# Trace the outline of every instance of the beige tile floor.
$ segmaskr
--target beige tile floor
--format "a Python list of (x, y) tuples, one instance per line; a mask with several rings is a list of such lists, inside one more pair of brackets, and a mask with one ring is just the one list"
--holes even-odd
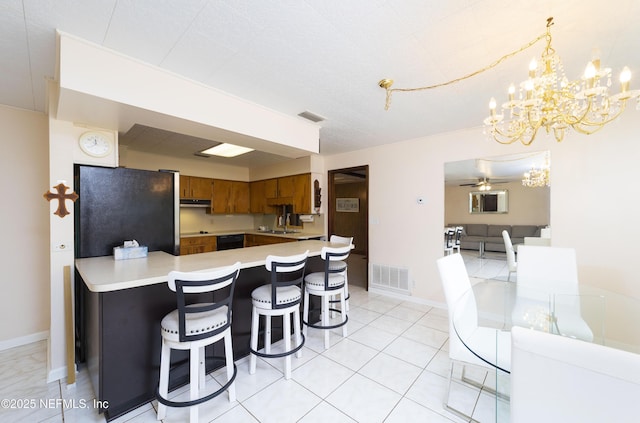
[[(444, 409), (442, 403), (446, 388), (449, 365), (448, 352), (448, 326), (446, 310), (367, 292), (355, 283), (351, 286), (351, 309), (349, 315), (349, 336), (343, 340), (340, 330), (331, 333), (331, 347), (324, 351), (322, 335), (318, 331), (310, 329), (301, 359), (293, 359), (294, 369), (290, 381), (283, 378), (281, 360), (258, 360), (258, 370), (253, 376), (248, 374), (248, 359), (238, 360), (237, 401), (229, 403), (227, 396), (223, 395), (201, 406), (200, 417), (203, 422), (377, 422), (458, 422), (463, 421)], [(46, 342), (42, 341), (0, 352), (0, 399), (5, 399), (0, 408), (0, 422), (104, 422), (93, 406), (94, 394), (85, 368), (80, 368), (75, 386), (68, 387), (64, 380), (46, 384)], [(495, 397), (483, 391), (453, 382), (451, 397), (453, 405), (472, 414), (476, 420), (483, 422), (495, 420)], [(479, 260), (475, 254), (463, 252), (470, 275), (479, 278), (507, 276), (504, 254)], [(119, 422), (155, 422), (157, 402), (153, 401), (115, 420)], [(188, 411), (170, 408), (165, 422), (183, 422), (188, 420)], [(208, 385), (215, 386), (225, 378), (220, 371), (208, 376)], [(173, 392), (173, 396), (187, 395), (186, 386)]]

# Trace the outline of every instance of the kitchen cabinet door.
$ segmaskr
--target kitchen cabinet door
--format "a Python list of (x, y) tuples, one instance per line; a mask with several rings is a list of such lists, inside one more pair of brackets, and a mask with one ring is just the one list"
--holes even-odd
[(213, 184), (213, 194), (211, 212), (218, 214), (231, 213), (230, 206), (231, 193), (232, 185), (232, 181), (224, 180), (214, 179)]
[(196, 177), (190, 176), (190, 186), (191, 198), (210, 200), (212, 195), (212, 182), (213, 182), (211, 178)]
[(196, 237), (188, 237), (180, 238), (180, 255), (184, 255), (193, 254), (216, 251), (216, 236), (198, 236)]
[(212, 184), (213, 180), (209, 178), (190, 176), (184, 175), (180, 175), (180, 198), (211, 200), (212, 191)]
[(296, 242), (295, 239), (273, 236), (265, 235), (249, 234), (245, 234), (245, 247), (276, 244), (279, 243)]
[(311, 174), (304, 174), (302, 175), (297, 175), (293, 177), (294, 188), (293, 199), (293, 212), (297, 214), (311, 214)]
[(268, 209), (267, 208), (266, 183), (265, 179), (260, 181), (254, 181), (249, 184), (250, 192), (250, 213), (266, 213)]
[(264, 182), (264, 189), (265, 197), (268, 198), (274, 198), (278, 197), (278, 179), (268, 179), (260, 182)]
[(233, 213), (244, 214), (250, 212), (250, 202), (249, 183), (240, 181), (233, 181), (232, 184), (231, 190), (230, 207)]
[(293, 197), (295, 191), (296, 183), (296, 176), (288, 176), (286, 177), (282, 177), (277, 179), (278, 187), (278, 197), (280, 198), (289, 197)]
[(179, 180), (180, 190), (180, 199), (189, 198), (190, 190), (190, 176), (188, 176), (180, 174)]
[(215, 214), (240, 214), (249, 213), (250, 209), (249, 186), (249, 182), (224, 180), (215, 179), (213, 183), (213, 195), (211, 212)]

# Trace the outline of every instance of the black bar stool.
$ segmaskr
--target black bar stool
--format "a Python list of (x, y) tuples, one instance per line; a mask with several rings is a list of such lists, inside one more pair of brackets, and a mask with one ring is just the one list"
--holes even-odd
[[(270, 283), (254, 289), (252, 293), (252, 320), (250, 350), (250, 363), (249, 374), (255, 374), (257, 356), (265, 358), (285, 358), (284, 369), (285, 379), (289, 379), (291, 375), (291, 355), (296, 353), (297, 358), (301, 357), (304, 338), (300, 329), (300, 304), (302, 296), (301, 292), (308, 251), (302, 254), (284, 257), (276, 256), (267, 256), (265, 267), (270, 273)], [(271, 316), (281, 316), (283, 321), (284, 353), (271, 353)], [(264, 345), (264, 352), (258, 352), (258, 345), (259, 319), (261, 315), (265, 316)], [(296, 347), (292, 349), (291, 342), (291, 319), (293, 319), (296, 342)]]
[[(159, 387), (156, 393), (158, 404), (157, 420), (165, 419), (166, 407), (190, 407), (190, 423), (198, 423), (198, 405), (215, 397), (227, 390), (230, 403), (236, 400), (234, 381), (237, 371), (233, 358), (231, 330), (232, 302), (235, 284), (239, 271), (240, 263), (238, 262), (231, 266), (206, 272), (185, 272), (171, 271), (168, 276), (169, 289), (176, 292), (178, 308), (165, 316), (161, 322), (162, 345)], [(169, 379), (171, 349), (190, 350), (190, 401), (171, 401), (167, 399)], [(205, 347), (224, 339), (225, 358), (224, 356), (227, 375), (227, 383), (214, 392), (202, 397), (199, 392), (205, 388)], [(186, 296), (201, 295), (211, 294), (212, 302), (202, 302), (195, 304), (186, 304)], [(212, 299), (216, 296), (225, 295), (217, 301)]]
[[(303, 332), (306, 337), (308, 327), (324, 330), (325, 340), (324, 338), (325, 349), (329, 349), (329, 330), (335, 328), (342, 327), (343, 337), (347, 337), (347, 316), (345, 287), (346, 283), (345, 269), (341, 267), (333, 270), (331, 263), (337, 261), (346, 261), (349, 255), (351, 248), (351, 244), (339, 247), (323, 247), (321, 251), (321, 257), (325, 263), (325, 271), (312, 273), (305, 277), (305, 287), (303, 317)], [(310, 324), (308, 316), (309, 312), (309, 295), (321, 296), (321, 323), (317, 324)], [(341, 313), (341, 322), (334, 325), (330, 325), (330, 313), (332, 311)], [(330, 308), (330, 298), (339, 296), (341, 310)]]

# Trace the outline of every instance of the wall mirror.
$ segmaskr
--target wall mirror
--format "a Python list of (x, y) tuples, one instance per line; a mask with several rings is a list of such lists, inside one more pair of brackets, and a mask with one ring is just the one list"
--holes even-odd
[(475, 214), (476, 213), (508, 213), (508, 190), (495, 190), (493, 191), (478, 191), (469, 193), (469, 213)]
[[(550, 224), (550, 186), (532, 187), (523, 184), (524, 174), (531, 173), (532, 169), (550, 169), (551, 155), (549, 151), (528, 151), (520, 153), (496, 156), (488, 156), (444, 163), (445, 200), (444, 219), (445, 226), (450, 224), (481, 223), (512, 225), (522, 221), (527, 224), (544, 225)], [(506, 191), (504, 203), (506, 207), (503, 211), (499, 210), (487, 212), (480, 211), (486, 195), (498, 191)], [(488, 207), (487, 201), (495, 200), (497, 204), (499, 198), (495, 197), (484, 201), (485, 211)], [(474, 194), (476, 199), (476, 208), (473, 202)]]

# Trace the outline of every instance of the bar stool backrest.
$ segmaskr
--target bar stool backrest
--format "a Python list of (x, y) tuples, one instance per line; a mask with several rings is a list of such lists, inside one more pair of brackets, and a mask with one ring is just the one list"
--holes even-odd
[[(179, 342), (190, 342), (214, 336), (231, 326), (231, 308), (234, 290), (240, 267), (240, 261), (231, 266), (222, 268), (207, 272), (189, 272), (171, 271), (168, 276), (168, 287), (177, 294), (177, 301), (179, 320)], [(192, 334), (186, 334), (186, 320), (195, 318), (199, 315), (205, 316), (207, 313), (226, 306), (227, 319), (226, 324), (209, 331)], [(199, 299), (197, 305), (187, 305), (187, 296), (194, 294), (207, 294), (211, 294), (211, 302), (204, 303)], [(227, 288), (223, 298), (219, 298), (220, 292)]]
[(295, 285), (301, 288), (304, 280), (306, 263), (309, 251), (298, 255), (288, 256), (276, 256), (270, 255), (266, 257), (265, 268), (270, 272), (271, 294), (271, 301), (272, 309), (286, 308), (300, 303), (301, 297), (300, 295), (290, 302), (278, 304), (276, 300), (276, 296), (277, 288), (291, 286)]
[(333, 286), (329, 286), (329, 281), (330, 275), (334, 274), (343, 273), (345, 269), (333, 268), (330, 264), (331, 261), (346, 261), (352, 247), (351, 245), (346, 245), (341, 247), (323, 247), (321, 251), (321, 257), (325, 262), (325, 290), (334, 290), (342, 288), (344, 286), (344, 282), (341, 284)]
[(355, 248), (354, 244), (353, 246), (353, 237), (345, 237), (337, 235), (331, 235), (330, 238), (329, 242), (331, 243), (342, 244), (346, 244), (351, 246), (351, 249)]

